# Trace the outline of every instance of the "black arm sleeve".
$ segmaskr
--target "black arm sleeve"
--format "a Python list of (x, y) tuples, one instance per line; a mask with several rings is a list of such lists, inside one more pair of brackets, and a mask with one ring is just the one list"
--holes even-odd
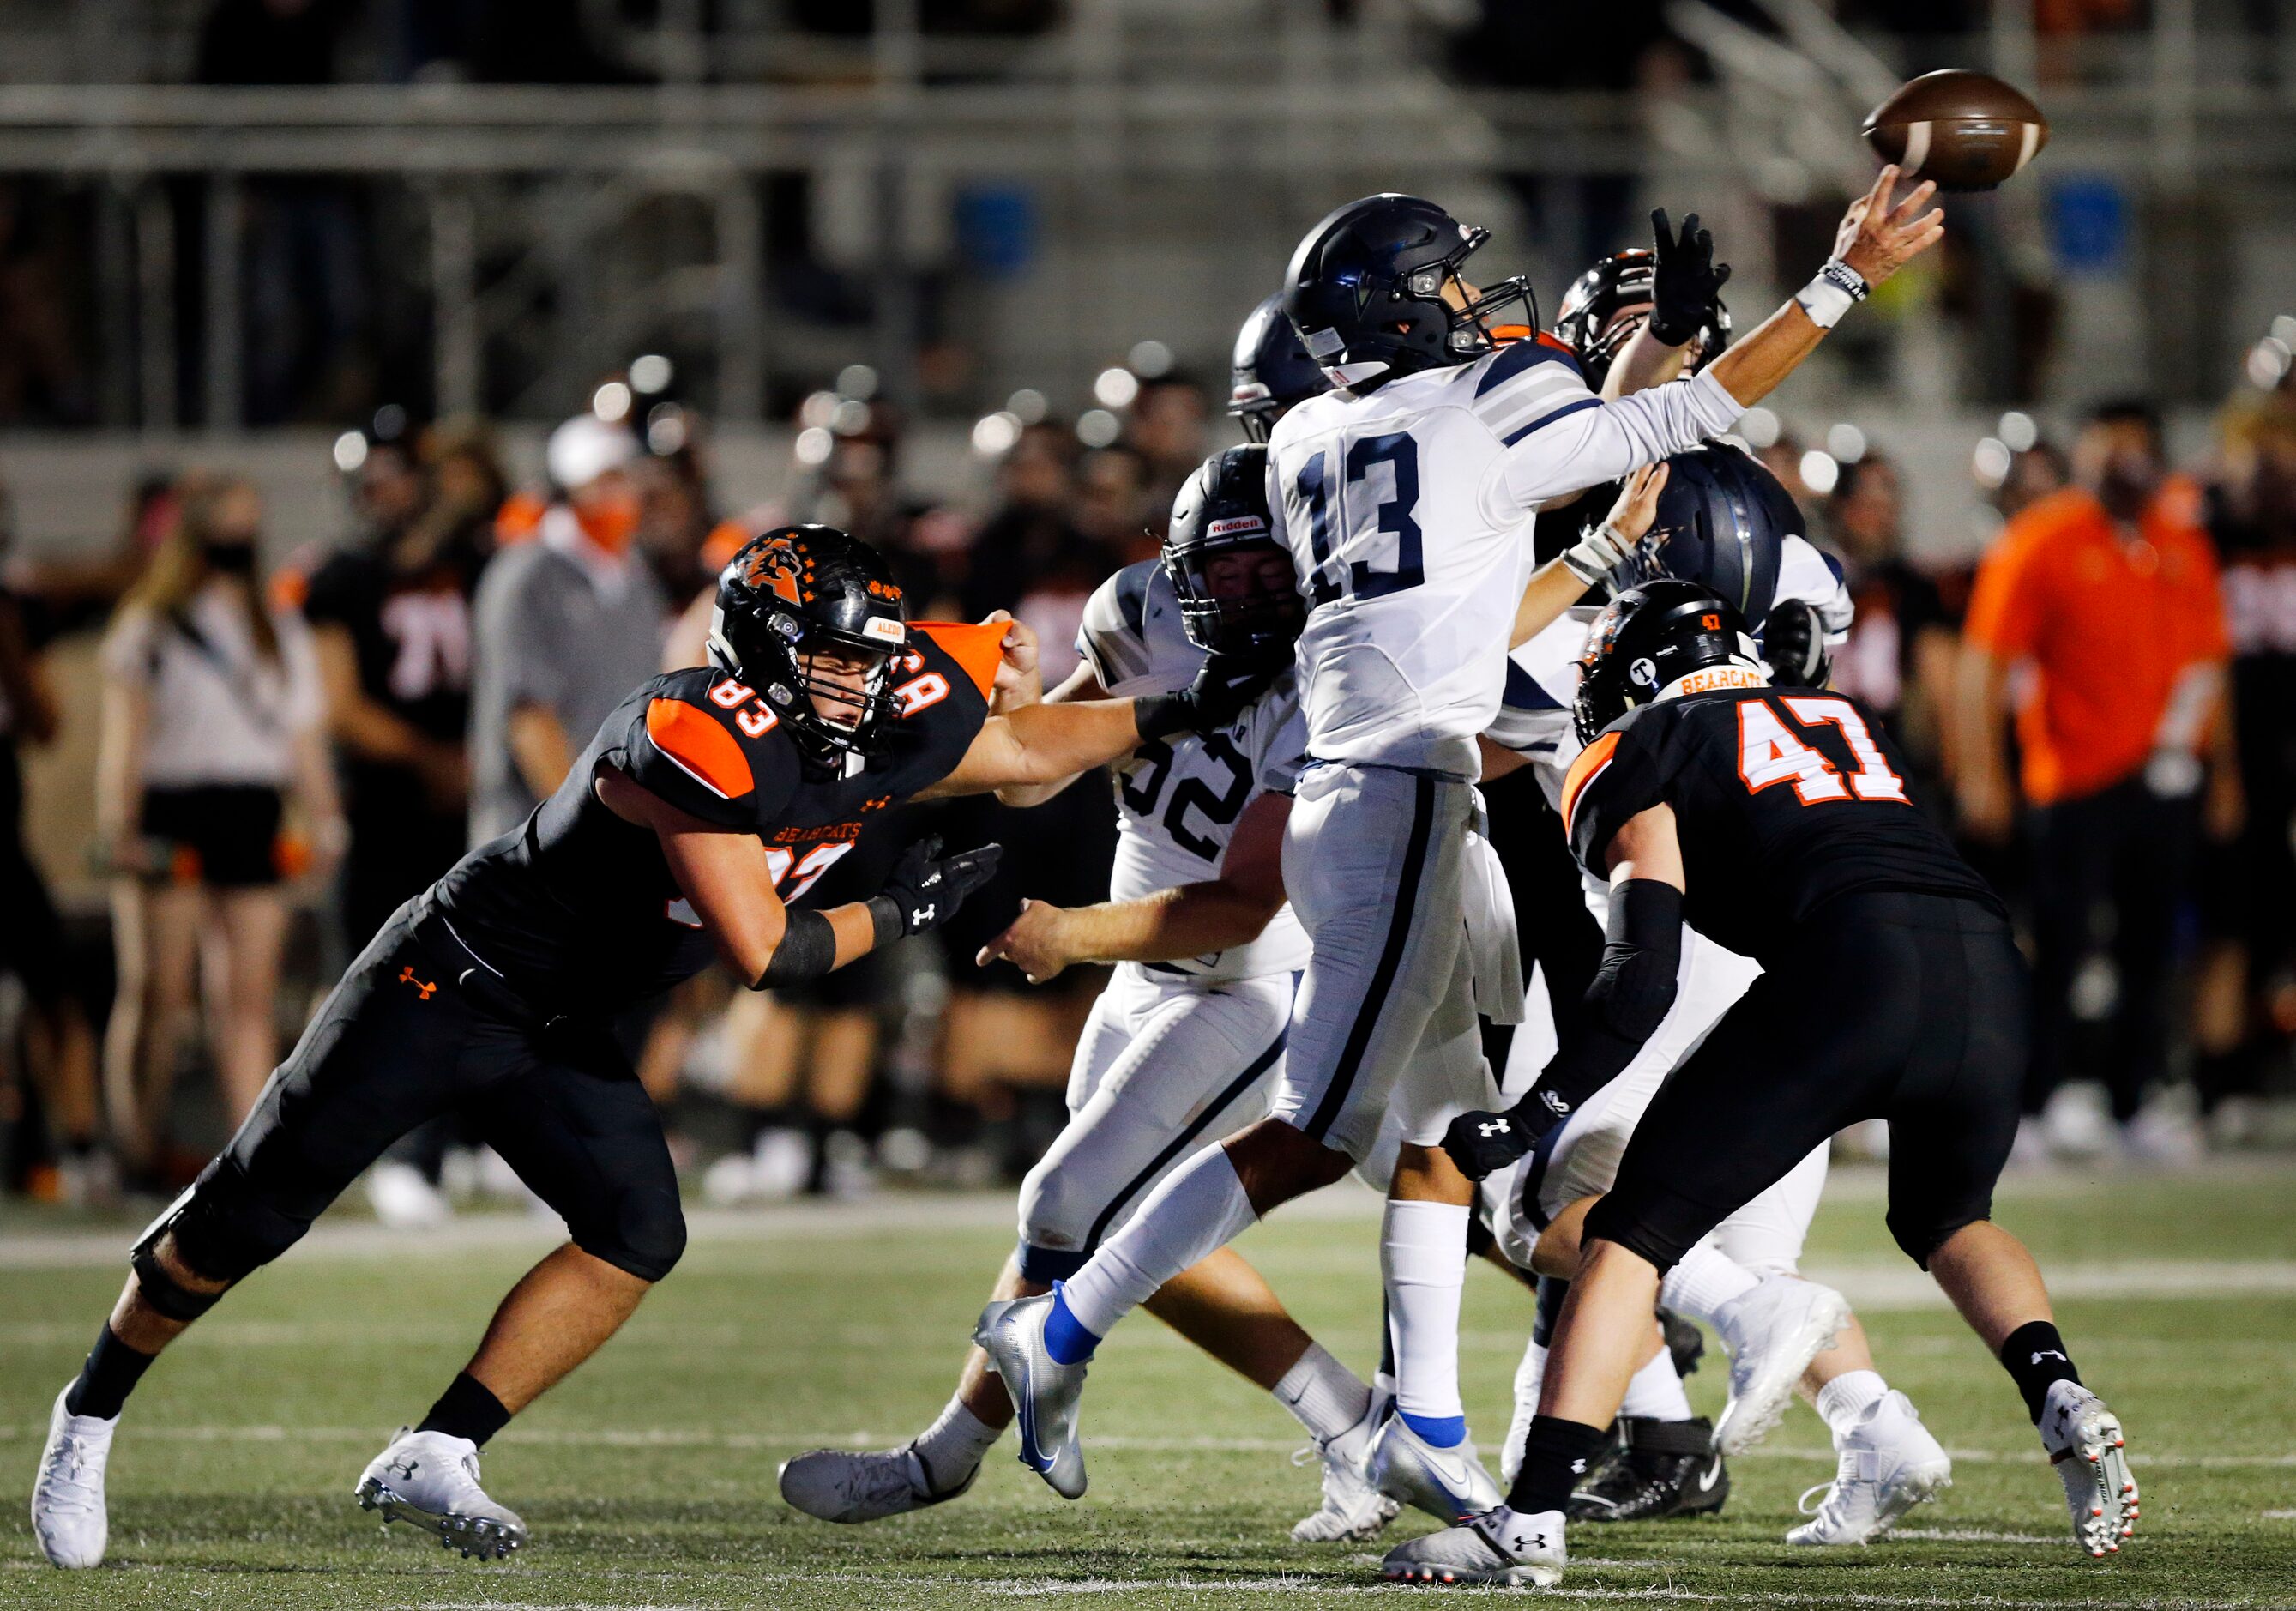
[(1603, 958), (1586, 996), (1584, 1015), (1538, 1081), (1519, 1105), (1527, 1118), (1549, 1128), (1618, 1075), (1660, 1025), (1676, 998), (1681, 949), (1683, 892), (1660, 880), (1632, 879), (1612, 890)]
[(828, 916), (814, 909), (789, 909), (785, 932), (762, 974), (751, 988), (761, 990), (820, 977), (836, 966), (837, 936)]

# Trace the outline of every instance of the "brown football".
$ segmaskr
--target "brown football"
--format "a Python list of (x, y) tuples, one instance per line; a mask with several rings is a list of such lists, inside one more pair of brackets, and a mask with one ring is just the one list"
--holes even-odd
[(2017, 88), (1990, 75), (1963, 70), (1941, 70), (1910, 80), (1869, 115), (1861, 132), (1884, 160), (1898, 164), (1910, 177), (1934, 181), (1944, 191), (1990, 190), (2021, 170), (2046, 144), (2050, 127), (2034, 102)]

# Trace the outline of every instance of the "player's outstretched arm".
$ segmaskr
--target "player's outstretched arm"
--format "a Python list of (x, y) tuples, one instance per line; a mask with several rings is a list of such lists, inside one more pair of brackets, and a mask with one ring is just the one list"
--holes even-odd
[(1679, 963), (1685, 875), (1673, 808), (1661, 802), (1636, 815), (1620, 826), (1608, 849), (1611, 880), (1610, 917), (1603, 961), (1585, 997), (1587, 1010), (1529, 1092), (1505, 1114), (1468, 1113), (1447, 1128), (1443, 1147), (1462, 1171), (1478, 1179), (1526, 1155), (1541, 1138), (1622, 1072), (1662, 1021), (1674, 1002)]
[(1290, 795), (1263, 794), (1247, 807), (1238, 820), (1217, 878), (1175, 886), (1134, 900), (1068, 909), (1037, 900), (1025, 901), (1015, 922), (980, 949), (975, 961), (981, 966), (1001, 958), (1020, 966), (1031, 983), (1043, 983), (1074, 964), (1175, 961), (1224, 951), (1256, 940), (1285, 900), (1281, 866), (1282, 842), (1292, 803)]
[(1900, 200), (1893, 200), (1900, 171), (1894, 165), (1884, 167), (1868, 193), (1851, 204), (1837, 231), (1833, 256), (1811, 283), (1747, 337), (1733, 344), (1707, 370), (1742, 407), (1750, 407), (1768, 394), (1813, 351), (1843, 312), (1944, 237), (1943, 209), (1921, 210), (1936, 194), (1935, 184), (1923, 181)]
[(913, 796), (922, 800), (1052, 784), (1128, 754), (1144, 741), (1190, 731), (1211, 731), (1230, 725), (1290, 662), (1249, 663), (1215, 653), (1208, 658), (1191, 686), (1176, 693), (1089, 703), (1040, 703), (988, 719), (952, 773)]
[(1645, 465), (1632, 473), (1605, 520), (1570, 550), (1535, 571), (1519, 604), (1509, 643), (1510, 649), (1521, 645), (1559, 618), (1596, 582), (1608, 575), (1649, 530), (1654, 520), (1658, 499), (1670, 473), (1663, 461)]
[[(1035, 703), (1061, 704), (1104, 701), (1110, 697), (1089, 662), (1081, 662), (1063, 682)], [(1084, 773), (1077, 771), (1047, 784), (1010, 785), (996, 790), (999, 802), (1010, 807), (1024, 808), (1041, 804), (1062, 792)]]

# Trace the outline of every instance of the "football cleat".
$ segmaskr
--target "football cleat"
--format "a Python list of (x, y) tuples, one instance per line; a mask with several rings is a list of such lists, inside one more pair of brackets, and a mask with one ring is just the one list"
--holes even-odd
[[(1866, 1544), (1880, 1537), (1915, 1506), (1933, 1500), (1951, 1484), (1951, 1461), (1904, 1393), (1892, 1390), (1874, 1404), (1857, 1425), (1837, 1439), (1838, 1469), (1834, 1481), (1811, 1488), (1802, 1495), (1799, 1509), (1811, 1519), (1787, 1533), (1786, 1541), (1796, 1545), (1840, 1546)], [(1810, 1500), (1824, 1496), (1814, 1508)]]
[[(1374, 1391), (1364, 1418), (1329, 1442), (1312, 1448), (1322, 1466), (1322, 1502), (1318, 1509), (1294, 1525), (1291, 1537), (1297, 1542), (1363, 1541), (1378, 1536), (1399, 1512), (1398, 1501), (1377, 1490), (1367, 1475), (1367, 1459), (1375, 1433), (1391, 1407), (1387, 1397)], [(1294, 1462), (1302, 1464), (1312, 1450), (1302, 1449)]]
[(1398, 1413), (1372, 1436), (1366, 1458), (1366, 1473), (1373, 1486), (1389, 1497), (1412, 1506), (1448, 1524), (1488, 1511), (1503, 1503), (1503, 1492), (1479, 1459), (1473, 1443), (1464, 1441), (1448, 1449), (1437, 1449), (1422, 1439)]
[(1772, 1276), (1719, 1310), (1714, 1322), (1731, 1355), (1729, 1398), (1715, 1427), (1716, 1447), (1726, 1455), (1742, 1455), (1757, 1444), (1781, 1419), (1800, 1379), (1815, 1356), (1830, 1346), (1851, 1313), (1846, 1301), (1834, 1290), (1795, 1277)]
[(1382, 1564), (1382, 1576), (1392, 1582), (1452, 1584), (1493, 1584), (1548, 1588), (1559, 1582), (1566, 1564), (1563, 1514), (1554, 1510), (1521, 1516), (1502, 1506), (1442, 1530), (1405, 1542), (1390, 1550)]
[(2077, 1543), (2093, 1558), (2119, 1552), (2122, 1540), (2132, 1536), (2138, 1514), (2139, 1492), (2126, 1459), (2124, 1434), (2119, 1420), (2100, 1398), (2078, 1383), (2063, 1379), (2050, 1385), (2038, 1426), (2044, 1444), (2063, 1485)]
[(1016, 1412), (1020, 1459), (1064, 1498), (1074, 1500), (1085, 1493), (1087, 1481), (1078, 1433), (1078, 1405), (1086, 1369), (1086, 1362), (1063, 1365), (1054, 1360), (1045, 1344), (1044, 1329), (1054, 1299), (1050, 1295), (992, 1302), (983, 1310), (972, 1338), (984, 1350), (1004, 1384)]
[(1611, 1522), (1646, 1520), (1710, 1514), (1720, 1511), (1730, 1490), (1723, 1456), (1712, 1447), (1712, 1426), (1704, 1418), (1672, 1422), (1643, 1418), (1622, 1418), (1614, 1451), (1570, 1496), (1565, 1511), (1571, 1521)]
[(69, 1385), (56, 1398), (30, 1501), (30, 1519), (41, 1550), (52, 1566), (70, 1569), (93, 1568), (102, 1563), (109, 1538), (104, 1474), (118, 1420), (71, 1414), (65, 1406)]
[(385, 1522), (404, 1521), (435, 1533), (444, 1548), (482, 1560), (505, 1558), (528, 1542), (529, 1530), (521, 1517), (488, 1496), (480, 1486), (479, 1449), (473, 1442), (439, 1432), (401, 1428), (386, 1449), (367, 1466), (354, 1492), (361, 1508), (380, 1512)]
[(818, 1519), (839, 1524), (858, 1524), (927, 1508), (960, 1497), (976, 1482), (980, 1468), (977, 1464), (950, 1489), (933, 1492), (922, 1462), (913, 1444), (895, 1451), (861, 1451), (825, 1449), (803, 1453), (782, 1464), (778, 1475), (780, 1493), (791, 1507)]

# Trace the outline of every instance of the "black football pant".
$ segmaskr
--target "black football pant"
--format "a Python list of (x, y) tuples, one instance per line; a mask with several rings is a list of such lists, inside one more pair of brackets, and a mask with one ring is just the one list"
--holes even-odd
[(2108, 1089), (2115, 1117), (2125, 1121), (2137, 1110), (2147, 1085), (2166, 1079), (2175, 1024), (2174, 975), (2180, 916), (2192, 891), (2199, 834), (2197, 797), (2170, 800), (2153, 794), (2138, 778), (2033, 811), (2030, 824), (2034, 855), (2035, 1012), (2032, 1053), (2024, 1095), (2025, 1112), (2037, 1114), (2064, 1079), (2081, 1023), (2075, 1012), (2075, 986), (2085, 962), (2102, 950), (2111, 954), (2118, 990), (2111, 1015), (2095, 1026), (2096, 1066)]
[(1962, 1226), (1989, 1217), (1991, 1193), (2015, 1137), (2026, 1056), (2026, 969), (2004, 917), (1977, 902), (1927, 893), (1866, 892), (1840, 895), (1807, 917), (1781, 955), (1761, 958), (1765, 971), (1653, 1098), (1623, 1155), (1613, 1188), (1590, 1212), (1584, 1234), (1616, 1241), (1666, 1270), (1727, 1217), (1849, 1124), (1879, 1117), (1890, 1126), (1888, 1225), (1899, 1245), (1919, 1263)]
[(660, 1280), (680, 1258), (685, 1234), (674, 1170), (654, 1108), (606, 1023), (536, 1015), (451, 936), (422, 897), (401, 908), (360, 955), (267, 1085), (242, 1127), (165, 1221), (186, 1264), (209, 1279), (234, 1280), (279, 1256), (390, 1144), (430, 1118), (456, 1108), (567, 1224), (577, 1246), (644, 1280)]

